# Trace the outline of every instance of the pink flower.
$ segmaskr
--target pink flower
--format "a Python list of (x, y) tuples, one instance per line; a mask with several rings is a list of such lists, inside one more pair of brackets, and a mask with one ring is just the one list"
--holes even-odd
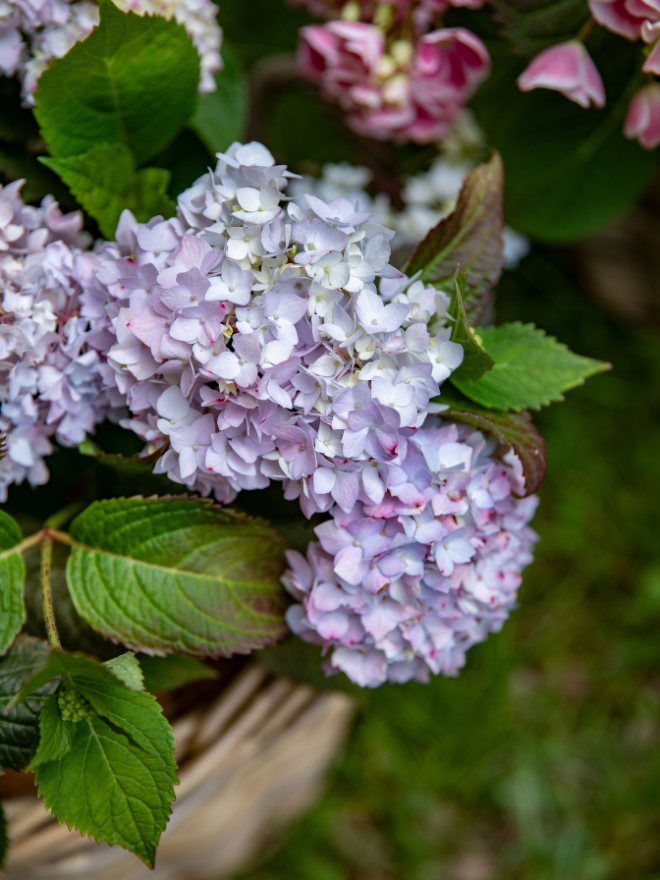
[(648, 20), (643, 22), (641, 31), (642, 39), (647, 43), (655, 43), (642, 68), (644, 73), (660, 74), (660, 21), (652, 22)]
[(624, 135), (631, 139), (636, 138), (645, 149), (652, 149), (660, 144), (660, 84), (655, 82), (645, 86), (634, 95), (629, 106), (624, 127)]
[(486, 48), (476, 36), (464, 28), (441, 29), (425, 35), (417, 43), (400, 40), (392, 47), (392, 54), (386, 53), (384, 36), (375, 26), (362, 22), (332, 21), (325, 25), (302, 28), (298, 60), (303, 74), (320, 83), (325, 98), (339, 102), (348, 115), (349, 124), (360, 134), (381, 139), (413, 140), (424, 144), (445, 135), (462, 107), (490, 70), (490, 61)]
[(338, 20), (324, 25), (307, 26), (301, 29), (298, 59), (303, 74), (320, 82), (327, 97), (335, 99), (346, 98), (345, 90), (363, 82), (375, 74), (378, 62), (384, 51), (384, 38), (380, 31), (372, 25), (361, 22), (350, 22)]
[(660, 8), (656, 2), (645, 0), (590, 0), (589, 7), (594, 19), (605, 28), (630, 40), (636, 40), (641, 36), (642, 26), (645, 21), (656, 22), (660, 17)]
[(577, 41), (570, 41), (549, 48), (540, 53), (531, 63), (517, 81), (521, 91), (529, 91), (536, 88), (545, 88), (559, 91), (571, 100), (586, 108), (592, 103), (599, 108), (605, 105), (605, 90), (599, 73), (583, 44)]
[[(440, 102), (457, 98), (461, 104), (469, 98), (481, 81), (488, 75), (490, 68), (490, 59), (486, 48), (480, 39), (464, 28), (449, 28), (435, 31), (422, 37), (417, 46), (411, 77), (414, 86), (422, 86), (425, 90), (425, 96)], [(416, 97), (420, 104), (425, 103), (421, 96)]]

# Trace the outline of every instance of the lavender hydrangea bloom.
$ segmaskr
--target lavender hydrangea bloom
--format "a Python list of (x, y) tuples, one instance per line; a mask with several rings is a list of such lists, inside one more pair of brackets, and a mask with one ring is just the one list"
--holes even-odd
[[(331, 509), (332, 519), (315, 528), (320, 542), (310, 544), (306, 558), (295, 551), (288, 551), (290, 567), (282, 581), (297, 603), (289, 607), (286, 618), (292, 630), (305, 640), (324, 646), (329, 655), (324, 666), (329, 675), (341, 670), (360, 686), (375, 687), (384, 682), (427, 681), (430, 673), (453, 675), (463, 666), (467, 649), (499, 630), (514, 606), (522, 570), (531, 560), (531, 550), (537, 537), (528, 525), (537, 505), (537, 497), (517, 498), (523, 487), (522, 466), (511, 450), (503, 456), (495, 443), (476, 431), (433, 419), (410, 440), (405, 461), (386, 465), (389, 471), (389, 493), (377, 504), (358, 503), (348, 512), (338, 504)], [(451, 462), (445, 468), (437, 455), (435, 468), (428, 466), (421, 451), (429, 445), (449, 449)]]
[[(112, 338), (104, 330), (108, 322), (103, 304), (95, 300), (96, 289), (95, 272), (100, 263), (97, 256), (82, 250), (90, 241), (81, 231), (83, 222), (80, 212), (63, 215), (53, 197), (46, 197), (39, 208), (24, 205), (20, 196), (22, 180), (0, 188), (0, 278), (3, 294), (0, 327), (0, 369), (4, 378), (0, 387), (0, 430), (7, 436), (8, 454), (0, 463), (0, 500), (5, 501), (9, 484), (26, 479), (35, 486), (46, 482), (49, 474), (43, 459), (52, 451), (51, 438), (66, 446), (78, 445), (104, 416), (111, 401), (101, 391), (101, 356), (97, 349)], [(88, 295), (82, 295), (83, 284)]]
[(219, 158), (218, 166), (179, 197), (177, 218), (138, 224), (128, 211), (122, 215), (116, 239), (97, 248), (95, 269), (85, 276), (81, 298), (100, 319), (96, 349), (107, 400), (125, 402), (130, 415), (120, 423), (146, 440), (149, 450), (168, 445), (154, 469), (192, 490), (229, 504), (239, 492), (281, 481), (286, 499), (297, 499), (305, 516), (328, 512), (332, 517), (316, 530), (321, 544), (310, 544), (307, 559), (292, 553), (285, 585), (298, 601), (288, 612), (289, 625), (299, 635), (332, 649), (327, 668), (343, 671), (363, 686), (458, 671), (470, 646), (501, 626), (513, 604), (522, 569), (530, 560), (535, 535), (528, 527), (537, 500), (516, 498), (523, 488), (520, 462), (475, 431), (438, 421), (440, 385), (462, 361), (462, 348), (448, 339), (447, 295), (395, 270), (388, 262), (391, 233), (347, 199), (282, 202), (291, 174), (260, 144), (235, 144)]
[[(61, 58), (77, 41), (85, 39), (99, 22), (99, 9), (96, 2), (63, 0), (32, 0), (26, 3), (19, 0), (4, 0), (0, 5), (0, 74), (7, 76), (18, 75), (22, 83), (22, 95), (25, 106), (33, 106), (38, 79), (54, 59)], [(222, 30), (217, 23), (218, 6), (208, 0), (116, 0), (116, 4), (121, 10), (172, 18), (185, 27), (200, 55), (201, 73), (199, 88), (200, 94), (216, 90), (213, 74), (223, 68), (219, 52), (222, 40)]]
[[(227, 503), (241, 491), (282, 481), (286, 498), (298, 498), (306, 516), (340, 505), (344, 510), (381, 500), (387, 487), (387, 462), (404, 461), (409, 437), (425, 422), (431, 398), (440, 394), (431, 359), (438, 336), (444, 332), (447, 296), (403, 275), (388, 263), (392, 233), (344, 198), (326, 203), (316, 198), (305, 210), (294, 200), (282, 208), (283, 193), (292, 175), (260, 144), (235, 144), (219, 158), (218, 167), (180, 196), (178, 218), (139, 224), (125, 211), (114, 243), (104, 245), (99, 254), (102, 265), (94, 283), (105, 290), (108, 332), (115, 335), (115, 344), (100, 351), (105, 382), (125, 399), (132, 416), (121, 423), (152, 444), (169, 442), (169, 448), (157, 467), (175, 481)], [(209, 434), (197, 437), (198, 419), (213, 417)], [(392, 303), (378, 286), (386, 279), (397, 299)], [(426, 289), (427, 312), (419, 312), (418, 299)], [(459, 366), (463, 350), (457, 345), (451, 365)]]

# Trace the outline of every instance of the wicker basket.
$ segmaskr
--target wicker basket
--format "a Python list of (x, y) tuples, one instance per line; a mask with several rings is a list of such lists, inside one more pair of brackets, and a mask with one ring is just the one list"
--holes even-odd
[(319, 693), (308, 685), (296, 684), (285, 678), (272, 678), (262, 666), (250, 664), (205, 711), (194, 710), (174, 721), (180, 782), (171, 818), (159, 844), (155, 870), (150, 872), (136, 857), (116, 846), (98, 844), (56, 823), (34, 794), (5, 800), (11, 845), (5, 871), (10, 880), (56, 880), (217, 880), (240, 870), (255, 859), (284, 826), (311, 805), (322, 789), (324, 776), (342, 747), (355, 707), (348, 696), (335, 692)]

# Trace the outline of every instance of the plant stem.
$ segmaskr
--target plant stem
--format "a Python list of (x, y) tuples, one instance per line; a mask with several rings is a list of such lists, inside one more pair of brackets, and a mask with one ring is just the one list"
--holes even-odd
[(54, 528), (48, 528), (43, 531), (48, 537), (56, 541), (72, 546), (76, 546), (77, 544), (68, 533), (59, 530)]
[(41, 552), (41, 581), (42, 599), (44, 618), (49, 641), (53, 649), (58, 650), (62, 650), (62, 646), (60, 642), (56, 624), (52, 600), (51, 579), (51, 574), (53, 547), (53, 539), (50, 534), (46, 533), (43, 538)]
[(584, 24), (575, 38), (576, 41), (583, 42), (593, 27), (595, 23), (595, 19), (591, 16)]

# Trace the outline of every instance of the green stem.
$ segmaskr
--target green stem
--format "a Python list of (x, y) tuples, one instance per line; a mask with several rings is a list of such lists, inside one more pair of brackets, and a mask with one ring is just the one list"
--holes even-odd
[(82, 500), (78, 500), (68, 505), (47, 519), (44, 523), (45, 529), (56, 529), (61, 526), (66, 524), (85, 508), (88, 503)]
[(62, 650), (62, 646), (60, 642), (55, 619), (52, 598), (51, 575), (53, 548), (53, 537), (47, 532), (43, 537), (41, 553), (41, 579), (42, 599), (44, 618), (49, 641), (54, 650)]
[(48, 528), (44, 530), (46, 536), (51, 539), (71, 546), (78, 546), (78, 542), (74, 541), (69, 534), (54, 528)]
[(591, 16), (585, 23), (580, 30), (575, 38), (576, 41), (583, 42), (593, 27), (595, 23), (595, 19)]

